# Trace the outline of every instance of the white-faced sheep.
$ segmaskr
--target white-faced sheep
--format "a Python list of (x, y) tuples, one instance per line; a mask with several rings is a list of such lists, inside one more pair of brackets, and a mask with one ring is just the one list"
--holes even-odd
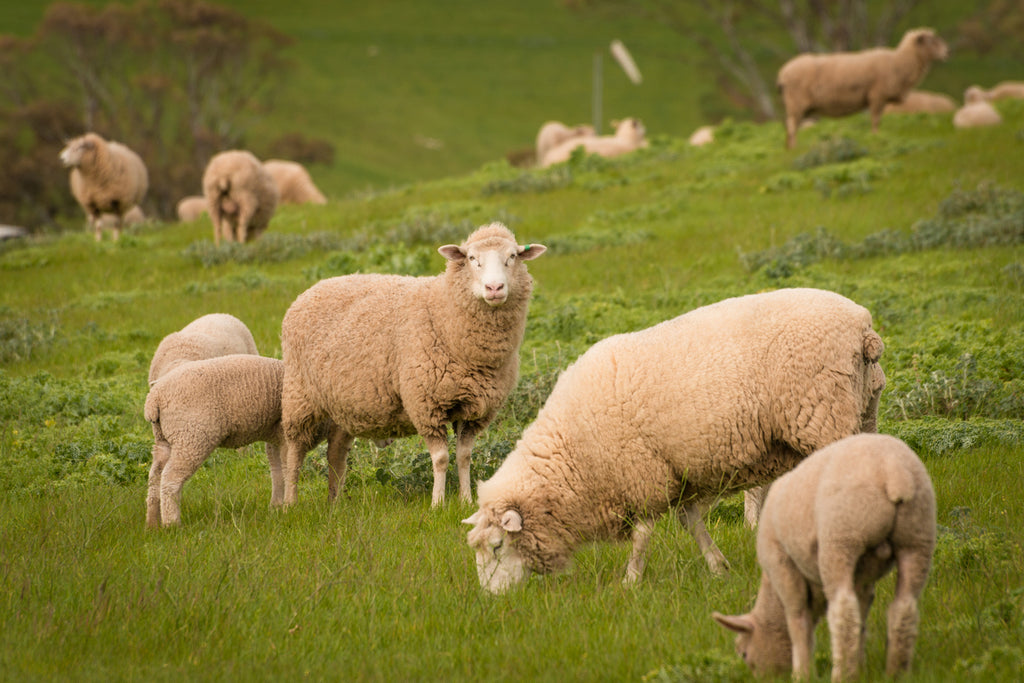
[(86, 214), (98, 242), (102, 237), (102, 214), (110, 214), (115, 217), (112, 227), (114, 240), (119, 238), (125, 215), (144, 200), (148, 187), (148, 172), (141, 158), (132, 150), (121, 143), (106, 140), (96, 133), (91, 132), (71, 140), (60, 153), (60, 159), (65, 166), (71, 168), (70, 183), (72, 193)]
[(897, 103), (891, 102), (885, 105), (883, 115), (909, 113), (944, 113), (954, 111), (957, 107), (956, 101), (950, 96), (940, 93), (921, 90), (911, 90), (902, 101)]
[(824, 54), (801, 54), (787, 61), (778, 72), (777, 83), (784, 104), (786, 117), (786, 143), (789, 148), (795, 147), (797, 130), (802, 120), (811, 115), (842, 117), (867, 109), (871, 112), (872, 131), (876, 131), (886, 103), (901, 101), (926, 75), (933, 61), (947, 59), (948, 46), (932, 29), (920, 28), (907, 31), (896, 48), (875, 48), (861, 51)]
[(147, 497), (147, 527), (180, 523), (180, 494), (184, 482), (194, 474), (210, 454), (218, 447), (237, 448), (259, 441), (265, 441), (272, 480), (272, 504), (280, 504), (283, 485), (279, 447), (284, 442), (281, 427), (281, 396), (284, 367), (281, 360), (244, 354), (188, 362), (163, 375), (151, 386), (144, 408), (145, 419), (153, 424), (154, 442)]
[(567, 140), (585, 137), (595, 136), (595, 130), (593, 126), (588, 124), (582, 124), (570, 127), (558, 121), (548, 121), (543, 124), (538, 132), (535, 146), (536, 154), (535, 158), (538, 165), (542, 162), (548, 151)]
[(234, 354), (259, 355), (252, 333), (243, 322), (230, 314), (217, 313), (202, 316), (191, 322), (179, 331), (167, 335), (159, 344), (150, 365), (148, 380), (151, 385), (160, 377), (183, 363)]
[(877, 362), (883, 347), (866, 309), (837, 294), (813, 289), (790, 289), (723, 300), (638, 332), (613, 336), (594, 345), (562, 373), (543, 408), (492, 478), (478, 485), (479, 510), (465, 522), (474, 525), (466, 538), (476, 553), (478, 576), (484, 588), (497, 593), (524, 579), (528, 572), (548, 573), (566, 567), (575, 546), (588, 541), (633, 537), (633, 551), (625, 577), (627, 584), (636, 581), (643, 571), (645, 550), (655, 521), (675, 505), (713, 571), (721, 571), (728, 565), (703, 526), (701, 511), (719, 496), (771, 482), (817, 448), (854, 433), (873, 430), (884, 376)]
[(1002, 117), (992, 104), (988, 100), (981, 99), (967, 103), (956, 111), (953, 117), (953, 124), (955, 128), (970, 128), (997, 125), (1002, 122)]
[(205, 196), (187, 196), (180, 200), (176, 205), (176, 214), (180, 222), (191, 222), (199, 219), (203, 214), (207, 213), (207, 202)]
[(756, 674), (776, 674), (791, 670), (798, 679), (813, 675), (814, 626), (826, 614), (833, 655), (832, 681), (854, 679), (864, 656), (866, 621), (873, 599), (875, 583), (895, 566), (898, 574), (893, 600), (888, 610), (887, 673), (891, 677), (910, 668), (919, 618), (917, 604), (929, 574), (936, 537), (936, 504), (931, 482), (923, 463), (905, 443), (891, 436), (872, 434), (851, 436), (819, 450), (773, 484), (766, 499), (757, 538), (757, 556), (763, 572), (760, 587), (751, 613), (738, 616), (712, 615), (717, 622), (738, 633), (736, 649)]
[(203, 189), (213, 226), (215, 243), (218, 247), (221, 239), (243, 243), (256, 238), (266, 229), (276, 209), (278, 202), (278, 191), (273, 179), (253, 154), (243, 150), (229, 150), (215, 155), (208, 163), (203, 176)]
[(645, 139), (646, 129), (639, 119), (631, 117), (618, 123), (615, 134), (610, 136), (597, 136), (573, 138), (563, 142), (550, 149), (539, 162), (542, 167), (547, 167), (554, 164), (567, 161), (575, 149), (581, 148), (588, 154), (595, 154), (606, 157), (613, 157), (628, 153), (648, 145), (648, 141)]
[(320, 440), (321, 429), (328, 429), (328, 494), (332, 500), (343, 485), (348, 450), (355, 436), (378, 440), (419, 434), (425, 439), (434, 470), (433, 505), (442, 503), (449, 455), (447, 423), (453, 423), (456, 439), (456, 456), (461, 498), (471, 500), (469, 471), (472, 446), (476, 435), (489, 424), (517, 381), (519, 347), (523, 338), (532, 282), (525, 263), (542, 255), (547, 247), (537, 244), (520, 246), (505, 225), (495, 222), (475, 230), (462, 245), (444, 245), (438, 250), (448, 261), (445, 273), (431, 277), (361, 274), (324, 279), (299, 296), (288, 310), (282, 323), (282, 349), (285, 366), (283, 422), (288, 444), (285, 460), (285, 504), (295, 502), (298, 472), (306, 453)]
[(297, 162), (273, 159), (262, 162), (264, 169), (271, 175), (278, 189), (280, 204), (295, 204), (310, 203), (323, 205), (327, 203), (327, 199), (316, 186), (307, 169)]

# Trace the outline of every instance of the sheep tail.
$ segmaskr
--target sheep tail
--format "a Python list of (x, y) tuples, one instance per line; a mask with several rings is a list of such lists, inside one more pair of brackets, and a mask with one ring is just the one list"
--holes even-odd
[(880, 358), (884, 349), (884, 343), (878, 334), (872, 329), (868, 329), (863, 336), (862, 350), (865, 361), (872, 363), (877, 362)]
[(151, 423), (159, 423), (159, 408), (158, 391), (152, 387), (146, 399), (144, 409), (144, 418)]
[(890, 459), (886, 461), (885, 472), (885, 491), (888, 498), (893, 504), (905, 503), (913, 499), (917, 488), (915, 480), (911, 472), (898, 461)]
[(221, 195), (227, 194), (230, 189), (231, 184), (230, 179), (225, 177), (222, 177), (217, 180), (217, 186), (218, 190)]

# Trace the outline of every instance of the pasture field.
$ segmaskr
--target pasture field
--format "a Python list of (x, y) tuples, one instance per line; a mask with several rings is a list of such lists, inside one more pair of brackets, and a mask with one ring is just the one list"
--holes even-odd
[[(229, 680), (234, 679), (740, 681), (749, 677), (710, 611), (738, 612), (751, 605), (759, 575), (738, 497), (725, 498), (710, 516), (709, 529), (733, 565), (728, 577), (711, 577), (690, 538), (673, 518), (658, 524), (644, 581), (632, 590), (620, 584), (629, 551), (624, 543), (582, 548), (570, 573), (534, 579), (497, 598), (480, 591), (461, 520), (475, 509), (452, 500), (440, 510), (429, 509), (430, 463), (421, 439), (405, 439), (382, 451), (358, 441), (343, 496), (328, 506), (322, 451), (306, 459), (298, 504), (287, 511), (269, 509), (270, 484), (261, 448), (217, 452), (184, 488), (181, 528), (149, 532), (142, 527), (151, 434), (142, 417), (148, 363), (160, 338), (206, 312), (230, 312), (250, 325), (262, 354), (280, 357), (280, 319), (295, 297), (322, 277), (361, 271), (433, 274), (444, 267), (436, 248), (491, 220), (505, 220), (523, 242), (544, 242), (551, 251), (529, 266), (537, 284), (523, 347), (520, 386), (474, 450), (473, 476), (487, 477), (538, 410), (559, 371), (599, 338), (646, 326), (729, 296), (795, 285), (833, 289), (868, 307), (886, 344), (880, 430), (906, 439), (922, 456), (936, 484), (940, 535), (932, 576), (923, 598), (921, 630), (911, 681), (1020, 680), (1024, 670), (1024, 122), (1024, 103), (999, 103), (1006, 122), (988, 130), (954, 131), (947, 117), (891, 116), (873, 136), (865, 116), (822, 122), (801, 133), (797, 150), (785, 151), (781, 125), (726, 122), (711, 147), (689, 148), (682, 137), (655, 135), (650, 148), (616, 160), (580, 159), (546, 170), (522, 170), (494, 160), (469, 173), (339, 197), (322, 207), (283, 207), (257, 243), (213, 247), (209, 222), (146, 225), (99, 245), (84, 231), (0, 245), (0, 661), (3, 680)], [(868, 675), (880, 678), (890, 577), (884, 580), (869, 624)], [(827, 629), (820, 627), (816, 660), (819, 677), (829, 673)]]

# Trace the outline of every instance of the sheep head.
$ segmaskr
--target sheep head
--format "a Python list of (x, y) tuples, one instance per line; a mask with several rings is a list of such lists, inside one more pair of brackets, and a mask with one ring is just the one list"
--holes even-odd
[(96, 133), (88, 133), (69, 141), (59, 155), (62, 162), (66, 167), (76, 167), (80, 165), (89, 158), (95, 156), (96, 152), (103, 141)]
[(755, 675), (761, 676), (784, 673), (792, 669), (792, 646), (784, 622), (781, 630), (766, 628), (753, 612), (742, 615), (724, 615), (718, 612), (712, 612), (712, 618), (722, 626), (736, 633), (735, 646), (736, 651)]
[(467, 542), (475, 550), (478, 576), (482, 587), (495, 594), (499, 594), (520, 583), (528, 576), (529, 570), (524, 559), (510, 537), (522, 531), (523, 517), (517, 510), (510, 508), (498, 513), (492, 507), (481, 507), (477, 512), (462, 522), (474, 526), (467, 534)]
[(512, 233), (500, 223), (492, 223), (477, 230), (461, 245), (444, 245), (437, 251), (458, 268), (465, 269), (471, 282), (471, 289), (474, 296), (491, 307), (501, 307), (514, 294), (511, 290), (518, 284), (517, 269), (526, 269), (521, 263), (539, 257), (546, 251), (546, 247), (540, 244), (518, 245)]
[(945, 61), (948, 57), (949, 50), (947, 44), (931, 28), (920, 28), (908, 31), (901, 40), (900, 47), (908, 46), (917, 53), (921, 62), (928, 63), (935, 61)]

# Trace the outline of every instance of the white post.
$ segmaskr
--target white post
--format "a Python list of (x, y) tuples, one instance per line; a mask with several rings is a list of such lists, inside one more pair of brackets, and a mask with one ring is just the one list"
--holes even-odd
[(600, 52), (595, 52), (593, 59), (593, 82), (592, 105), (592, 120), (595, 134), (600, 135), (601, 131), (603, 89), (602, 80), (602, 57)]

